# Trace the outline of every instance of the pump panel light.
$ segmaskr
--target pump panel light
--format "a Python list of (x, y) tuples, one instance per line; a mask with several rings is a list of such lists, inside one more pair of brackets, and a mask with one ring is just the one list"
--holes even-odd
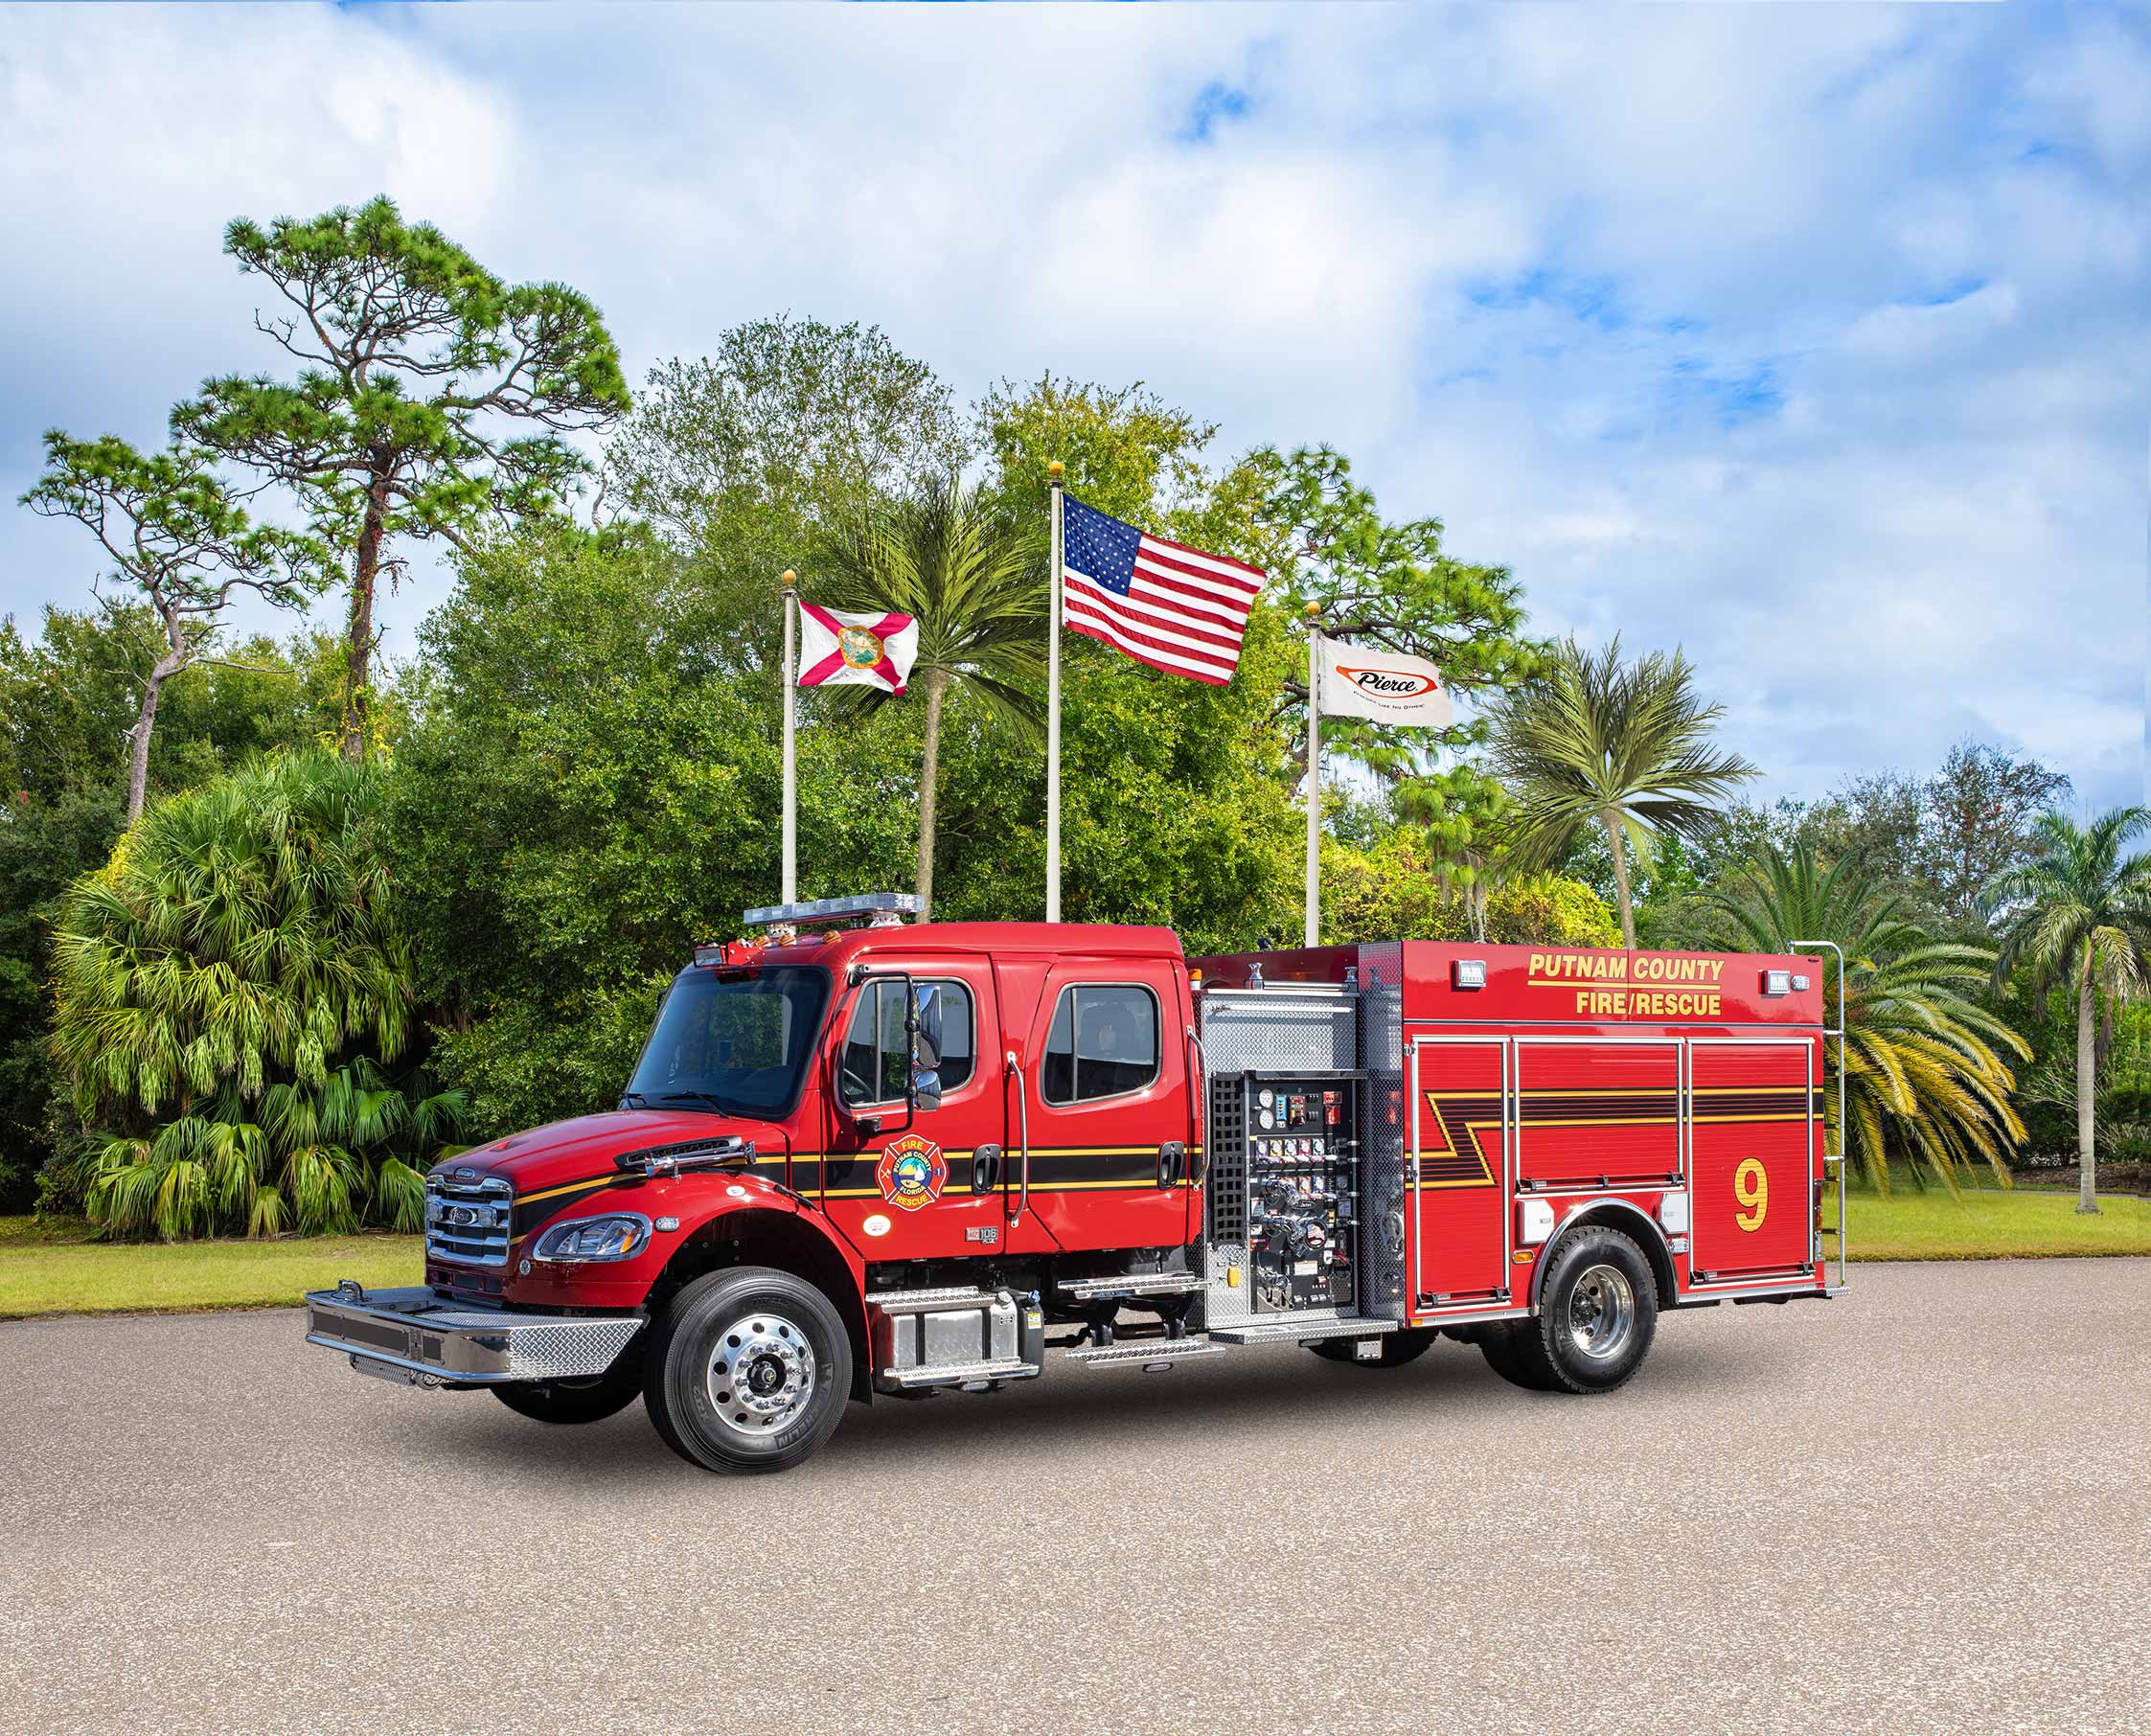
[(1486, 985), (1486, 962), (1481, 959), (1459, 959), (1453, 963), (1453, 988), (1459, 991), (1481, 991)]
[(1768, 970), (1763, 974), (1763, 992), (1766, 996), (1774, 997), (1788, 995), (1792, 991), (1792, 973), (1787, 970)]

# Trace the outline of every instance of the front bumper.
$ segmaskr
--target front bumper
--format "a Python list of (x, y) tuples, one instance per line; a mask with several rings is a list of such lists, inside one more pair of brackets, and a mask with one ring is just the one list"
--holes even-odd
[(308, 1292), (309, 1342), (349, 1354), (354, 1369), (420, 1386), (467, 1385), (594, 1377), (606, 1373), (646, 1324), (640, 1315), (561, 1315), (445, 1301), (425, 1287), (369, 1291), (348, 1280), (333, 1291)]

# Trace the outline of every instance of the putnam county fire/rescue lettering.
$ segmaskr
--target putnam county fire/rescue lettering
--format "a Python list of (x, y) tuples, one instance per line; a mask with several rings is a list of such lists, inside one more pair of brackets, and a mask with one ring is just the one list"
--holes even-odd
[[(1534, 952), (1529, 956), (1529, 986), (1574, 990), (1574, 1011), (1579, 1015), (1614, 1017), (1717, 1018), (1722, 1011), (1722, 997), (1715, 991), (1726, 962), (1720, 958), (1604, 951)], [(1707, 985), (1688, 992), (1665, 992), (1666, 984)], [(1587, 979), (1598, 985), (1632, 985), (1577, 989), (1575, 983)]]
[(1827, 1299), (1844, 1288), (1843, 1164), (1825, 1143), (1822, 963), (1819, 958), (1388, 941), (1189, 958), (1169, 928), (1031, 923), (906, 925), (908, 895), (872, 894), (747, 912), (751, 937), (699, 947), (676, 972), (616, 1108), (509, 1136), (440, 1162), (426, 1178), (424, 1283), (374, 1292), (352, 1281), (308, 1295), (308, 1337), (371, 1377), (433, 1391), (488, 1392), (515, 1412), (555, 1424), (592, 1423), (640, 1400), (664, 1441), (690, 1463), (722, 1473), (784, 1470), (826, 1442), (849, 1405), (942, 1392), (984, 1394), (1041, 1376), (1091, 1382), (1268, 1344), (1373, 1370), (1405, 1366), (1444, 1336), (1476, 1346), (1502, 1379), (1544, 1393), (1602, 1393), (1634, 1377), (1669, 1315), (1720, 1303)]

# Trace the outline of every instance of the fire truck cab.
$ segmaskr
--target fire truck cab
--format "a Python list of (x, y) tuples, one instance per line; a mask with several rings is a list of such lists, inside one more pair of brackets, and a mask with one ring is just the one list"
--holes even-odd
[(662, 1437), (691, 1462), (723, 1473), (784, 1469), (827, 1440), (845, 1405), (1123, 1367), (1153, 1371), (1255, 1344), (1295, 1344), (1336, 1360), (1392, 1369), (1445, 1335), (1475, 1344), (1507, 1381), (1545, 1393), (1606, 1393), (1636, 1372), (1663, 1313), (1690, 1307), (1829, 1296), (1844, 1285), (1843, 1245), (1819, 1209), (1843, 1168), (1824, 1148), (1821, 959), (1392, 941), (1187, 960), (1170, 929), (1043, 924), (904, 925), (906, 897), (881, 894), (747, 913), (766, 938), (699, 948), (671, 985), (636, 1071), (614, 1109), (518, 1133), (440, 1163), (428, 1178), (424, 1285), (370, 1293), (353, 1282), (309, 1295), (309, 1340), (345, 1354), (355, 1370), (415, 1386), (492, 1392), (520, 1414), (561, 1425), (602, 1419), (641, 1397)]

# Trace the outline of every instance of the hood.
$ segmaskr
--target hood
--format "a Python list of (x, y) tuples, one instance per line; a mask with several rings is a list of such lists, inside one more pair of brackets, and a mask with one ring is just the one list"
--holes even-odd
[(754, 1141), (762, 1154), (783, 1154), (787, 1144), (781, 1128), (771, 1123), (745, 1121), (713, 1112), (673, 1109), (613, 1110), (549, 1124), (478, 1147), (433, 1166), (432, 1175), (463, 1180), (495, 1176), (510, 1182), (517, 1197), (613, 1174), (623, 1154), (735, 1135)]

